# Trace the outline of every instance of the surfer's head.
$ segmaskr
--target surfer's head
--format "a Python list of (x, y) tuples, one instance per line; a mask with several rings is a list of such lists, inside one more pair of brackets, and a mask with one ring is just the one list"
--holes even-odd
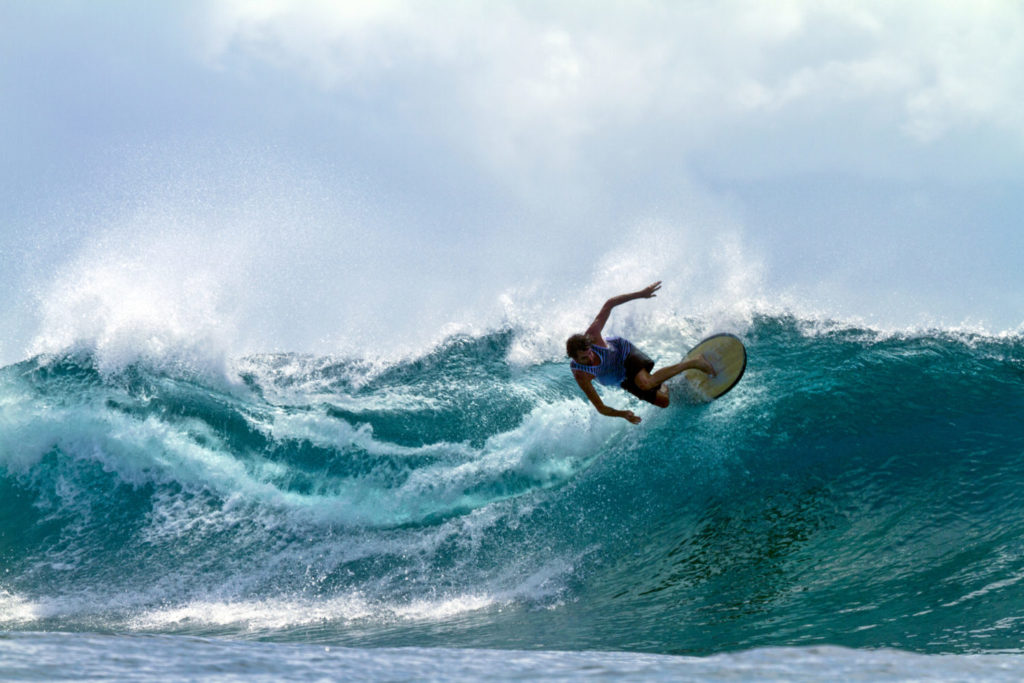
[(575, 334), (568, 338), (566, 345), (567, 354), (571, 359), (579, 361), (580, 354), (586, 354), (590, 349), (593, 342), (592, 338), (588, 335), (584, 334)]

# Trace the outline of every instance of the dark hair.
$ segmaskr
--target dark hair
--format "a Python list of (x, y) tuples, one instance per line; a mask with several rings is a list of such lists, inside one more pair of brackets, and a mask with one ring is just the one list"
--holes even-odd
[(575, 359), (578, 352), (589, 350), (594, 341), (588, 334), (575, 334), (568, 338), (566, 345), (567, 354), (570, 358)]

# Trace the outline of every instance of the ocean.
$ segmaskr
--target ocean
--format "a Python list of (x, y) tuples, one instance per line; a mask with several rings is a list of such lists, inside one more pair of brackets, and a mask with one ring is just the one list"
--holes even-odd
[(425, 350), (391, 358), (283, 353), (246, 355), (204, 366), (171, 349), (113, 364), (88, 345), (40, 355), (0, 368), (0, 679), (412, 679), (819, 680), (1018, 680), (1024, 667), (1024, 337), (952, 329), (882, 330), (860, 324), (765, 311), (720, 330), (707, 321), (679, 320), (631, 331), (630, 338), (663, 365), (712, 332), (735, 332), (749, 349), (746, 375), (732, 392), (712, 403), (696, 403), (677, 378), (667, 410), (641, 405), (620, 390), (603, 391), (607, 403), (638, 410), (642, 424), (601, 417), (589, 406), (553, 346), (530, 345), (531, 330), (516, 325), (450, 336)]

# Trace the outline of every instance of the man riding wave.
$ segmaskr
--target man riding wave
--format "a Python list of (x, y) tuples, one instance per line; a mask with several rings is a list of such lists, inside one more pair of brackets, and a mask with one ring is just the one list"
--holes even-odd
[(704, 356), (670, 365), (653, 372), (654, 362), (625, 338), (617, 337), (602, 338), (602, 331), (613, 308), (634, 299), (653, 298), (662, 285), (660, 280), (639, 291), (610, 298), (605, 303), (594, 320), (584, 333), (571, 335), (566, 344), (567, 354), (572, 360), (570, 365), (574, 378), (588, 399), (602, 415), (623, 418), (636, 425), (642, 420), (630, 410), (618, 410), (604, 404), (593, 385), (594, 378), (603, 385), (618, 385), (641, 399), (662, 408), (669, 406), (669, 397), (665, 381), (689, 369), (696, 369), (713, 376), (717, 373)]

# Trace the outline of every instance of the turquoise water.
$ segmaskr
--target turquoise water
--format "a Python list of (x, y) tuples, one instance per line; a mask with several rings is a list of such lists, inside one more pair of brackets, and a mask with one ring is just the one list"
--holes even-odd
[[(904, 658), (911, 672), (918, 654), (939, 672), (979, 662), (1018, 661), (1024, 611), (1024, 340), (947, 331), (884, 333), (853, 326), (763, 314), (738, 331), (750, 353), (747, 374), (731, 394), (711, 404), (689, 404), (682, 386), (673, 387), (674, 404), (664, 411), (635, 404), (623, 393), (605, 393), (609, 403), (633, 406), (645, 419), (639, 427), (601, 417), (586, 404), (561, 358), (513, 354), (524, 333), (515, 329), (452, 338), (423, 355), (392, 361), (279, 354), (238, 358), (226, 374), (144, 359), (111, 370), (86, 351), (31, 358), (0, 371), (0, 652), (55, 638), (115, 639), (117, 648), (300, 647), (362, 653), (383, 667), (411, 647), (428, 657), (459, 659), (450, 649), (567, 654), (591, 651), (680, 656), (659, 659), (666, 675), (682, 662), (720, 662), (730, 672), (745, 658), (769, 657), (810, 673), (868, 656)], [(669, 340), (634, 338), (662, 363)]]

